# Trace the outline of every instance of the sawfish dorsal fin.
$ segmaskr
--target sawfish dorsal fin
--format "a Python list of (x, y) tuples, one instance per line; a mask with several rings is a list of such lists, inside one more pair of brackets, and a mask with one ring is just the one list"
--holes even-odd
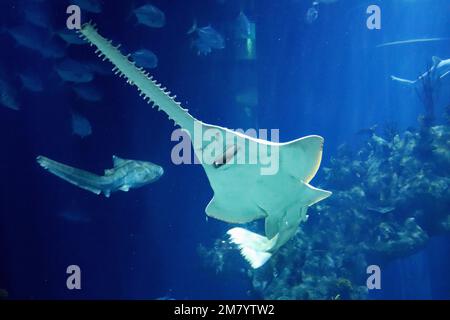
[(433, 66), (437, 67), (436, 66), (442, 61), (442, 59), (436, 56), (433, 56), (432, 58)]
[(172, 120), (183, 129), (187, 131), (192, 135), (195, 121), (198, 121), (190, 115), (187, 109), (183, 109), (179, 103), (175, 101), (176, 96), (170, 96), (171, 93), (154, 80), (143, 68), (139, 68), (129, 59), (130, 55), (123, 55), (119, 49), (121, 45), (113, 46), (111, 40), (107, 40), (98, 33), (94, 25), (90, 23), (86, 23), (81, 26), (79, 33), (81, 37), (92, 45), (97, 47), (96, 53), (103, 61), (108, 60), (114, 65), (113, 72), (121, 77), (125, 77), (129, 85), (136, 86), (140, 94), (147, 102), (153, 106), (157, 106), (158, 110), (163, 110), (168, 116)]
[(126, 160), (115, 155), (113, 155), (112, 158), (113, 159), (113, 163), (114, 167), (117, 167), (123, 165), (126, 161)]

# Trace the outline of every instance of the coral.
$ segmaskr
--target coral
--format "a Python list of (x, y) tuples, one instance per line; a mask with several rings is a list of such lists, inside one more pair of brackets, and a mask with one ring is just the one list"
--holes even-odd
[[(351, 150), (345, 145), (340, 147), (335, 158), (331, 159), (329, 167), (322, 169), (322, 186), (333, 191), (333, 196), (309, 209), (309, 219), (299, 229), (295, 237), (284, 246), (263, 268), (255, 270), (248, 269), (247, 273), (252, 282), (254, 291), (262, 298), (273, 299), (363, 299), (367, 297), (366, 278), (366, 267), (372, 264), (382, 264), (397, 258), (410, 255), (422, 249), (431, 236), (450, 231), (450, 176), (448, 170), (450, 166), (450, 128), (446, 125), (428, 126), (425, 140), (423, 130), (408, 130), (401, 135), (393, 129), (389, 129), (384, 136), (378, 136), (372, 130), (366, 144), (359, 150)], [(222, 262), (222, 269), (227, 269)]]

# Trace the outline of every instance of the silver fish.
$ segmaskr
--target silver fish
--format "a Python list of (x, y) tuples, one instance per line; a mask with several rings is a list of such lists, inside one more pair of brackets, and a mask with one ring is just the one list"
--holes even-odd
[(42, 92), (43, 90), (43, 83), (42, 81), (36, 74), (27, 72), (25, 73), (21, 73), (18, 75), (24, 88), (32, 92)]
[(165, 14), (159, 9), (153, 5), (149, 4), (146, 4), (134, 10), (133, 11), (137, 19), (138, 23), (154, 28), (160, 28), (164, 26), (166, 22)]
[(81, 98), (87, 101), (93, 102), (97, 102), (102, 100), (103, 96), (99, 89), (90, 84), (82, 83), (74, 85), (73, 84), (72, 88), (77, 95)]
[(92, 72), (86, 65), (71, 59), (66, 59), (55, 65), (55, 70), (62, 80), (70, 82), (81, 83), (86, 83), (92, 81), (94, 77)]
[(65, 28), (61, 30), (56, 32), (57, 35), (68, 44), (78, 45), (82, 45), (86, 43), (79, 37), (75, 31)]
[(72, 133), (82, 138), (84, 138), (91, 135), (92, 133), (92, 127), (89, 121), (89, 120), (77, 113), (72, 113), (71, 123), (72, 125)]
[(138, 66), (150, 69), (155, 68), (157, 67), (158, 63), (158, 59), (156, 55), (151, 51), (146, 49), (141, 49), (136, 51), (131, 55), (131, 56), (133, 60)]
[(225, 48), (225, 41), (222, 35), (217, 31), (210, 25), (203, 27), (199, 28), (195, 20), (193, 25), (187, 33), (188, 34), (196, 34), (197, 38), (193, 42), (193, 46), (197, 49), (197, 53), (206, 55), (212, 51), (212, 49), (221, 49)]
[(0, 105), (2, 105), (8, 108), (16, 111), (20, 110), (20, 105), (15, 91), (13, 87), (12, 87), (4, 80), (0, 78)]
[(86, 11), (93, 13), (101, 13), (102, 11), (102, 6), (100, 2), (96, 0), (72, 0), (71, 3), (78, 5), (80, 8)]

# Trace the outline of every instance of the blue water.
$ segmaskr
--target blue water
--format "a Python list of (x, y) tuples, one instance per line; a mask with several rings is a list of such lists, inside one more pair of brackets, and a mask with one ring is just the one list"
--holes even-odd
[[(173, 123), (144, 103), (132, 88), (113, 75), (95, 77), (95, 84), (105, 93), (102, 102), (88, 103), (77, 97), (55, 73), (54, 66), (58, 59), (44, 58), (34, 51), (16, 44), (7, 31), (0, 34), (0, 72), (16, 90), (21, 103), (20, 112), (0, 107), (1, 182), (0, 188), (0, 288), (7, 289), (11, 298), (31, 299), (52, 298), (87, 298), (152, 299), (166, 296), (177, 299), (240, 299), (257, 298), (250, 293), (251, 283), (242, 273), (219, 274), (207, 269), (197, 251), (198, 244), (209, 246), (229, 229), (226, 223), (205, 217), (205, 208), (213, 194), (202, 168), (198, 165), (174, 166), (171, 161)], [(158, 30), (137, 25), (131, 13), (132, 5), (123, 1), (104, 1), (102, 13), (83, 16), (83, 20), (93, 19), (105, 36), (122, 45), (124, 53), (146, 46), (158, 56), (158, 67), (150, 73), (178, 96), (178, 100), (197, 118), (205, 122), (232, 128), (279, 128), (282, 142), (316, 133), (325, 137), (324, 166), (342, 143), (357, 145), (356, 131), (376, 124), (395, 123), (400, 129), (415, 126), (422, 108), (414, 92), (393, 83), (389, 77), (392, 73), (412, 80), (426, 70), (433, 55), (449, 59), (450, 41), (445, 41), (376, 48), (381, 43), (419, 38), (450, 37), (450, 0), (414, 1), (344, 1), (320, 6), (319, 17), (312, 25), (303, 21), (310, 1), (281, 0), (235, 1), (194, 0), (154, 2), (166, 15), (166, 25)], [(422, 252), (386, 265), (382, 291), (369, 294), (369, 298), (399, 298), (450, 299), (449, 237), (433, 238)], [(112, 165), (111, 155), (150, 161), (164, 166), (165, 173), (162, 179), (148, 186), (125, 193), (119, 192), (106, 199), (69, 185), (43, 171), (34, 161), (39, 154), (97, 173)], [(256, 60), (248, 62), (237, 59), (230, 40), (230, 26), (242, 8), (256, 25)], [(197, 56), (186, 34), (195, 18), (201, 26), (210, 24), (225, 36), (226, 47), (207, 56)], [(3, 29), (23, 23), (23, 9), (31, 5), (43, 5), (40, 1), (4, 1), (0, 3), (0, 25)], [(251, 81), (254, 77), (260, 95), (258, 105), (249, 118), (234, 97)], [(53, 30), (65, 28), (67, 1), (45, 1)], [(93, 128), (92, 135), (83, 139), (72, 135), (70, 120), (72, 109), (89, 118)], [(38, 74), (46, 84), (43, 93), (31, 93), (22, 87), (16, 75), (24, 71)], [(66, 267), (72, 264), (80, 265), (82, 272), (82, 291), (66, 289)], [(86, 61), (98, 61), (89, 45), (64, 47), (66, 57)], [(368, 30), (366, 9), (369, 4), (379, 4), (382, 10), (382, 30)], [(90, 223), (76, 223), (61, 218), (60, 214), (67, 211), (76, 212), (90, 219)], [(243, 259), (235, 270), (248, 267)], [(135, 0), (135, 7), (146, 2)]]

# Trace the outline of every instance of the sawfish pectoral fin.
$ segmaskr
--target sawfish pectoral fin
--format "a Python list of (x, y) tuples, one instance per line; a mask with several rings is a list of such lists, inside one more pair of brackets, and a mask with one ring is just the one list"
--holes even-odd
[(289, 174), (300, 180), (307, 182), (310, 182), (316, 174), (320, 165), (322, 157), (324, 140), (321, 136), (311, 135), (290, 142), (284, 143), (280, 145), (280, 160), (282, 168)]
[(230, 237), (230, 241), (238, 246), (243, 256), (250, 264), (252, 268), (256, 269), (262, 266), (269, 260), (272, 255), (270, 251), (273, 247), (277, 240), (278, 235), (271, 239), (268, 238), (242, 228), (235, 227), (227, 231), (227, 233)]
[(306, 187), (303, 193), (304, 197), (302, 200), (303, 200), (305, 205), (309, 207), (320, 201), (325, 199), (332, 195), (332, 192), (314, 187), (306, 183), (305, 182), (305, 187)]
[[(250, 203), (246, 203), (245, 199), (239, 202), (228, 201), (218, 197), (214, 196), (209, 203), (206, 208), (206, 214), (211, 217), (230, 223), (247, 223), (263, 217), (266, 214), (262, 212), (261, 209), (256, 206), (252, 206)], [(234, 197), (229, 197), (232, 199)]]

